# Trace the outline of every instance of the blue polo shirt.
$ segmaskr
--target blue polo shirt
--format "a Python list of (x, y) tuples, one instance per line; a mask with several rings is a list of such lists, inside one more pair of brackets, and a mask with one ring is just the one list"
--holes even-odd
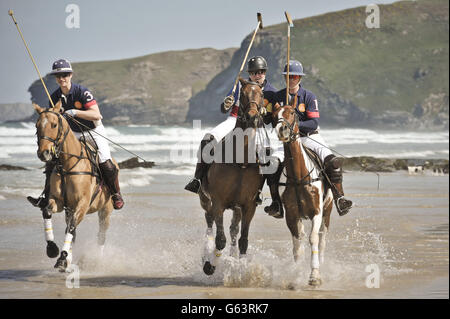
[[(51, 98), (55, 105), (60, 99), (65, 110), (73, 109), (82, 110), (86, 110), (97, 103), (92, 94), (88, 89), (76, 83), (72, 83), (71, 88), (68, 95), (64, 98), (60, 87), (52, 93)], [(86, 128), (79, 125), (73, 121), (68, 120), (69, 124), (72, 130), (76, 132), (86, 131)], [(91, 121), (79, 118), (75, 119), (85, 125), (91, 129), (95, 128), (95, 124)], [(51, 107), (51, 103), (49, 101), (49, 107)]]
[[(319, 123), (319, 116), (318, 102), (316, 96), (311, 92), (307, 90), (300, 86), (300, 87), (297, 93), (297, 102), (295, 106), (295, 109), (299, 117), (299, 128), (300, 132), (307, 134), (318, 129)], [(278, 102), (280, 105), (284, 105), (286, 100), (286, 88), (285, 88), (275, 93), (273, 102), (274, 104)], [(290, 104), (292, 105), (295, 97), (294, 94), (290, 94)]]
[[(264, 98), (270, 101), (273, 99), (273, 95), (277, 92), (277, 89), (272, 86), (266, 79), (263, 84), (263, 88), (262, 88), (264, 96)], [(238, 113), (239, 106), (240, 88), (240, 82), (238, 82), (234, 96), (235, 104), (232, 109), (230, 113), (230, 116), (237, 117)], [(227, 96), (231, 95), (232, 94), (232, 90), (230, 90)]]

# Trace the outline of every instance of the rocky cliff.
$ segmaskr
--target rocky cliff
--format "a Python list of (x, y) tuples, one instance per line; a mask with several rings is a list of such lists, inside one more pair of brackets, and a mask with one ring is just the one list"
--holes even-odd
[[(318, 98), (322, 126), (365, 127), (399, 129), (448, 129), (449, 113), (449, 25), (448, 14), (449, 4), (447, 0), (420, 0), (416, 1), (402, 1), (387, 5), (380, 5), (380, 29), (368, 29), (365, 23), (368, 15), (363, 7), (355, 8), (294, 21), (295, 27), (291, 29), (291, 57), (302, 61), (307, 75), (302, 82), (304, 87), (314, 92)], [(196, 118), (210, 124), (218, 123), (226, 116), (220, 113), (219, 106), (226, 94), (231, 89), (251, 37), (250, 33), (243, 41), (240, 48), (223, 50), (206, 49), (165, 52), (127, 60), (81, 63), (74, 63), (74, 81), (87, 86), (97, 99), (106, 123), (163, 124), (188, 124)], [(286, 57), (286, 23), (263, 28), (258, 34), (249, 56), (260, 55), (265, 56), (269, 64), (268, 79), (278, 88), (284, 87), (284, 80), (281, 73)], [(36, 80), (30, 88), (32, 100), (44, 105), (48, 103), (40, 82)], [(57, 87), (51, 76), (45, 77), (51, 91)]]
[[(303, 86), (316, 94), (318, 98), (322, 124), (349, 127), (373, 127), (423, 129), (448, 129), (449, 107), (449, 70), (448, 51), (449, 47), (448, 0), (430, 0), (426, 1), (403, 1), (388, 5), (380, 5), (380, 29), (367, 29), (365, 22), (368, 15), (362, 7), (336, 12), (294, 21), (294, 26), (291, 30), (291, 57), (300, 60), (304, 65), (307, 75), (303, 80)], [(217, 123), (223, 116), (217, 111), (221, 102), (231, 87), (251, 38), (250, 34), (244, 40), (240, 48), (233, 56), (230, 66), (215, 77), (204, 91), (191, 98), (188, 120), (200, 118)], [(271, 26), (258, 33), (250, 55), (262, 55), (269, 61), (269, 71), (267, 77), (278, 89), (286, 86), (281, 74), (285, 63), (287, 50), (286, 23)]]

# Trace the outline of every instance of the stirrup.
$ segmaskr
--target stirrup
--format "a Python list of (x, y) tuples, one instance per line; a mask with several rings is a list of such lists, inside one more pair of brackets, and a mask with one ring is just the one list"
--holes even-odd
[[(347, 214), (353, 206), (353, 202), (349, 200), (347, 200), (344, 196), (340, 196), (335, 202), (336, 208), (340, 216), (343, 216)], [(344, 204), (347, 203), (351, 204), (347, 207), (345, 207), (341, 208), (340, 205), (341, 201), (344, 201)]]
[(200, 189), (201, 184), (199, 180), (194, 178), (186, 185), (184, 189), (192, 192), (198, 194)]

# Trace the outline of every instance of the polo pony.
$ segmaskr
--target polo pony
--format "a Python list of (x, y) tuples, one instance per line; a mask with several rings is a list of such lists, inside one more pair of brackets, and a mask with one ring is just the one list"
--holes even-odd
[(91, 148), (87, 146), (86, 142), (80, 142), (73, 133), (66, 119), (60, 114), (61, 102), (59, 101), (54, 108), (45, 109), (35, 104), (32, 104), (39, 115), (36, 123), (38, 148), (37, 155), (40, 160), (47, 163), (53, 160), (56, 164), (50, 179), (50, 192), (48, 205), (42, 209), (43, 214), (48, 257), (53, 258), (57, 257), (59, 253), (59, 247), (55, 244), (51, 218), (53, 214), (65, 210), (66, 221), (65, 240), (59, 257), (54, 267), (62, 271), (66, 271), (72, 260), (72, 246), (75, 241), (77, 227), (87, 214), (98, 212), (99, 222), (98, 242), (100, 253), (103, 252), (110, 217), (113, 207), (109, 190), (102, 182), (99, 183), (96, 159), (89, 156)]
[[(252, 155), (256, 155), (256, 128), (263, 125), (262, 116), (264, 100), (262, 88), (256, 83), (246, 81), (241, 78), (240, 103), (236, 125), (233, 131), (225, 139), (225, 157), (233, 160), (217, 160), (219, 156), (214, 156), (215, 160), (210, 166), (202, 181), (199, 194), (201, 206), (205, 211), (205, 216), (207, 225), (206, 238), (202, 260), (204, 273), (212, 276), (226, 243), (223, 221), (223, 214), (226, 209), (233, 209), (233, 215), (230, 228), (231, 244), (231, 255), (237, 255), (237, 236), (239, 232), (239, 225), (241, 225), (241, 234), (238, 242), (240, 256), (245, 257), (248, 246), (248, 236), (250, 224), (256, 209), (256, 199), (262, 186), (263, 178), (259, 171), (259, 165), (256, 159), (251, 161)], [(223, 144), (218, 144), (213, 151), (217, 154), (221, 151)], [(215, 222), (216, 228), (216, 234), (214, 240), (212, 227)], [(204, 157), (207, 150), (211, 150), (212, 146), (201, 152)], [(232, 143), (235, 136), (237, 143)], [(233, 145), (231, 151), (227, 146)]]
[(311, 272), (308, 285), (319, 286), (322, 282), (319, 270), (320, 264), (323, 263), (326, 243), (326, 238), (329, 227), (333, 201), (332, 192), (324, 181), (323, 171), (309, 156), (301, 142), (297, 114), (293, 106), (287, 105), (276, 108), (273, 114), (273, 119), (276, 124), (275, 128), (279, 139), (283, 142), (285, 155), (285, 168), (280, 180), (280, 193), (285, 209), (286, 222), (292, 236), (294, 259), (296, 263), (303, 254), (302, 247), (302, 242), (305, 238), (304, 226), (301, 220), (310, 219), (312, 224), (309, 240), (311, 248)]

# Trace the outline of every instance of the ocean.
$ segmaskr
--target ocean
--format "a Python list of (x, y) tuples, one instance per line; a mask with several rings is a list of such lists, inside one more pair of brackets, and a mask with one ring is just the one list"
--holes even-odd
[[(448, 236), (449, 183), (448, 176), (438, 176), (428, 173), (413, 176), (404, 171), (380, 174), (380, 189), (375, 173), (345, 172), (344, 179), (345, 194), (357, 204), (348, 215), (341, 217), (333, 210), (325, 261), (321, 269), (323, 286), (313, 289), (308, 286), (309, 256), (294, 265), (291, 238), (284, 220), (276, 220), (264, 213), (263, 206), (271, 202), (267, 186), (263, 189), (264, 205), (258, 207), (250, 229), (248, 259), (242, 260), (228, 256), (229, 240), (221, 263), (213, 276), (209, 277), (202, 272), (201, 256), (206, 226), (198, 197), (182, 189), (194, 173), (198, 143), (209, 128), (147, 125), (106, 126), (108, 138), (148, 161), (155, 161), (155, 168), (121, 169), (120, 180), (126, 207), (113, 213), (108, 231), (104, 258), (99, 259), (96, 254), (97, 216), (90, 215), (78, 226), (73, 262), (79, 267), (79, 289), (67, 288), (67, 275), (52, 269), (55, 262), (46, 256), (41, 212), (26, 201), (26, 195), (40, 195), (44, 182), (43, 163), (38, 160), (34, 122), (0, 124), (0, 163), (25, 167), (24, 171), (0, 171), (0, 298), (251, 298), (448, 298)], [(366, 129), (322, 129), (321, 133), (330, 148), (347, 157), (368, 156), (387, 158), (449, 159), (449, 132), (433, 132), (377, 131)], [(61, 248), (65, 226), (64, 214), (53, 217), (56, 242)], [(117, 146), (111, 145), (113, 157), (119, 162), (134, 156)], [(376, 270), (379, 274), (379, 283), (376, 288), (368, 284), (368, 276)], [(225, 230), (230, 223), (231, 213), (225, 212)], [(311, 223), (305, 221), (307, 233)]]

